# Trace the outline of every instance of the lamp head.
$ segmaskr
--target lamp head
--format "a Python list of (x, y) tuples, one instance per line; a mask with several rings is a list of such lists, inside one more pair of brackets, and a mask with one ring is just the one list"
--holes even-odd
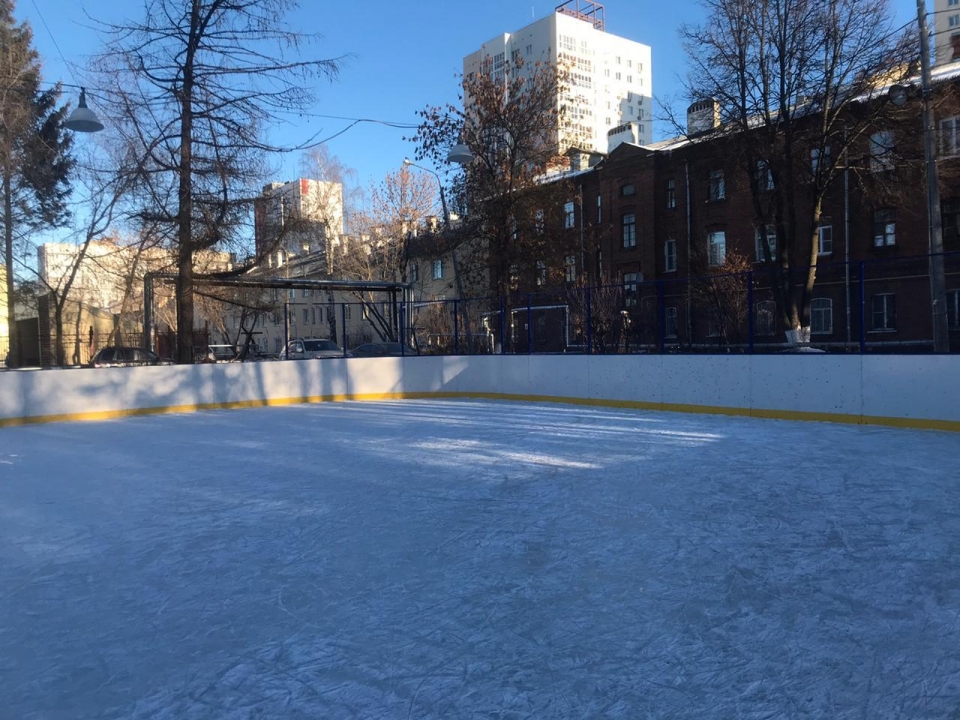
[(103, 130), (104, 126), (93, 112), (87, 106), (85, 94), (85, 89), (81, 87), (81, 92), (78, 106), (64, 123), (65, 128), (72, 131), (91, 133)]

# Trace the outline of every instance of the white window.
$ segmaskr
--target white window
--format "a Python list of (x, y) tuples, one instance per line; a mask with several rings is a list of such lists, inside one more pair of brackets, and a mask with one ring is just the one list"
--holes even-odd
[(723, 200), (725, 197), (725, 182), (724, 173), (721, 169), (710, 172), (709, 181), (709, 200), (714, 201)]
[(754, 326), (756, 335), (765, 336), (774, 335), (776, 330), (775, 319), (775, 313), (776, 307), (775, 302), (767, 300), (756, 303), (755, 318), (755, 322)]
[(536, 262), (536, 283), (538, 287), (542, 287), (546, 285), (547, 273), (546, 263), (541, 260)]
[(895, 143), (893, 131), (881, 131), (871, 135), (870, 142), (870, 166), (872, 172), (878, 172), (892, 170), (894, 167), (894, 155)]
[(676, 185), (674, 180), (668, 180), (666, 186), (666, 205), (667, 209), (676, 209)]
[(832, 224), (822, 222), (818, 227), (818, 242), (819, 246), (818, 253), (820, 255), (830, 255), (833, 251), (833, 243)]
[(575, 207), (573, 201), (569, 201), (564, 204), (564, 228), (569, 229), (575, 227)]
[(565, 259), (565, 278), (568, 283), (576, 282), (576, 260), (575, 255), (568, 255)]
[(637, 285), (639, 278), (639, 273), (625, 273), (623, 277), (624, 301), (625, 306), (632, 307), (637, 305)]
[(677, 268), (677, 260), (676, 239), (667, 239), (664, 244), (664, 272), (674, 272)]
[(636, 247), (636, 218), (634, 213), (627, 213), (622, 216), (622, 240), (624, 248), (631, 248)]
[(665, 330), (664, 334), (666, 338), (677, 338), (678, 322), (678, 311), (676, 307), (667, 307), (665, 310)]
[(433, 261), (432, 268), (432, 279), (436, 280), (443, 278), (443, 259)]
[(815, 148), (810, 151), (811, 163), (811, 172), (814, 176), (822, 169), (826, 169), (829, 165), (831, 161), (830, 147), (821, 148)]
[(419, 266), (417, 263), (413, 263), (410, 267), (410, 281), (415, 283), (419, 281)]
[(873, 296), (871, 300), (872, 320), (872, 331), (893, 332), (896, 328), (896, 303), (894, 294), (879, 294)]
[(723, 265), (725, 261), (725, 231), (710, 232), (707, 237), (708, 255), (708, 265), (715, 266)]
[(832, 300), (827, 298), (815, 298), (811, 300), (811, 334), (831, 334), (833, 331), (833, 307)]
[(304, 288), (302, 291), (302, 297), (310, 297), (311, 293), (311, 289), (309, 288)]
[(296, 296), (296, 292), (295, 289), (290, 288), (288, 292), (288, 298), (292, 300), (293, 298), (294, 300)]
[(763, 191), (768, 191), (774, 189), (773, 175), (768, 163), (764, 160), (758, 160), (756, 167), (756, 177), (758, 190)]
[(956, 116), (939, 121), (939, 128), (940, 132), (939, 136), (940, 154), (946, 157), (960, 155), (960, 117)]
[(947, 292), (947, 304), (948, 326), (952, 329), (960, 329), (960, 290), (952, 290)]
[(616, 80), (621, 80), (622, 78), (622, 76), (620, 72), (616, 72), (615, 77)]
[(951, 15), (948, 19), (948, 26), (952, 28), (960, 26), (960, 15)]
[(765, 262), (766, 258), (763, 248), (763, 241), (765, 236), (770, 255), (772, 261), (776, 259), (777, 245), (777, 240), (775, 228), (771, 227), (757, 227), (755, 234), (755, 250), (757, 262)]
[(874, 234), (874, 247), (892, 246), (896, 244), (896, 220), (894, 211), (890, 210), (881, 210), (874, 213), (873, 236)]
[(312, 313), (313, 319), (312, 324), (316, 325), (323, 322), (323, 311), (321, 306), (312, 306)]

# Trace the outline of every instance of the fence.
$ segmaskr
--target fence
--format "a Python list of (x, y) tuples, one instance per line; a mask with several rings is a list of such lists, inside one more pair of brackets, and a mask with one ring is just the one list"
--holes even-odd
[[(421, 354), (552, 353), (622, 354), (627, 353), (771, 353), (795, 349), (786, 339), (781, 302), (773, 272), (759, 263), (750, 271), (689, 278), (670, 278), (597, 287), (569, 287), (495, 298), (450, 300), (415, 303), (409, 308), (406, 329), (408, 340)], [(828, 352), (865, 353), (933, 351), (933, 317), (929, 279), (929, 256), (818, 264), (810, 306), (811, 347)], [(943, 254), (947, 280), (947, 312), (953, 352), (960, 349), (960, 253)], [(790, 288), (801, 288), (807, 277), (807, 268), (790, 275)]]
[[(386, 295), (365, 301), (338, 302), (291, 292), (268, 309), (248, 310), (227, 301), (207, 302), (207, 314), (217, 316), (206, 329), (194, 332), (194, 360), (203, 360), (210, 345), (235, 349), (245, 357), (275, 357), (288, 341), (298, 337), (330, 338), (341, 346), (345, 355), (362, 343), (404, 339), (403, 354), (448, 355), (576, 353), (603, 354), (656, 353), (777, 353), (796, 348), (786, 342), (780, 302), (771, 269), (757, 263), (750, 271), (689, 278), (662, 277), (656, 280), (595, 287), (566, 286), (500, 297), (395, 302)], [(934, 350), (928, 255), (818, 264), (810, 308), (811, 348), (833, 353), (922, 353)], [(115, 324), (108, 333), (92, 326), (78, 333), (72, 324), (63, 338), (65, 365), (86, 364), (103, 345), (119, 342), (137, 346), (143, 343), (140, 331)], [(20, 321), (21, 365), (56, 365), (56, 341), (47, 323)], [(960, 253), (943, 254), (947, 282), (947, 308), (951, 351), (960, 351)], [(176, 357), (175, 331), (154, 332), (153, 346), (162, 357)], [(791, 286), (801, 288), (807, 274), (805, 269), (791, 276)], [(0, 362), (6, 355), (6, 338), (0, 338)]]

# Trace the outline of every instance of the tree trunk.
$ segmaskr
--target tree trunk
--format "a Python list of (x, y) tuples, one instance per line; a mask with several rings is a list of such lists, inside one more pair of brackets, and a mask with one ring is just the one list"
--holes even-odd
[(65, 365), (65, 353), (63, 329), (63, 304), (55, 299), (54, 306), (54, 330), (55, 334), (54, 349), (55, 366), (62, 367)]
[(181, 246), (179, 250), (178, 265), (178, 275), (176, 285), (177, 337), (177, 361), (181, 364), (193, 364), (193, 319), (194, 315), (193, 278), (193, 257), (189, 247)]
[(16, 331), (15, 290), (13, 266), (13, 231), (12, 224), (13, 216), (11, 180), (11, 171), (9, 167), (4, 167), (3, 186), (2, 190), (4, 203), (3, 207), (4, 237), (4, 262), (6, 269), (6, 285), (5, 290), (8, 303), (7, 312), (8, 334), (8, 355), (12, 367), (18, 363), (19, 355), (18, 339)]

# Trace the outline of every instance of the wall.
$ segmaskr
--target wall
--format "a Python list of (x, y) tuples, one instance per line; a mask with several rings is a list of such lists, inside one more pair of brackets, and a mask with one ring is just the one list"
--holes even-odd
[(786, 419), (819, 420), (960, 431), (960, 356), (592, 356), (508, 355), (362, 359), (77, 370), (0, 372), (0, 426), (64, 420), (91, 420), (140, 414), (337, 400), (436, 397), (476, 397), (555, 401), (672, 411), (712, 413)]

